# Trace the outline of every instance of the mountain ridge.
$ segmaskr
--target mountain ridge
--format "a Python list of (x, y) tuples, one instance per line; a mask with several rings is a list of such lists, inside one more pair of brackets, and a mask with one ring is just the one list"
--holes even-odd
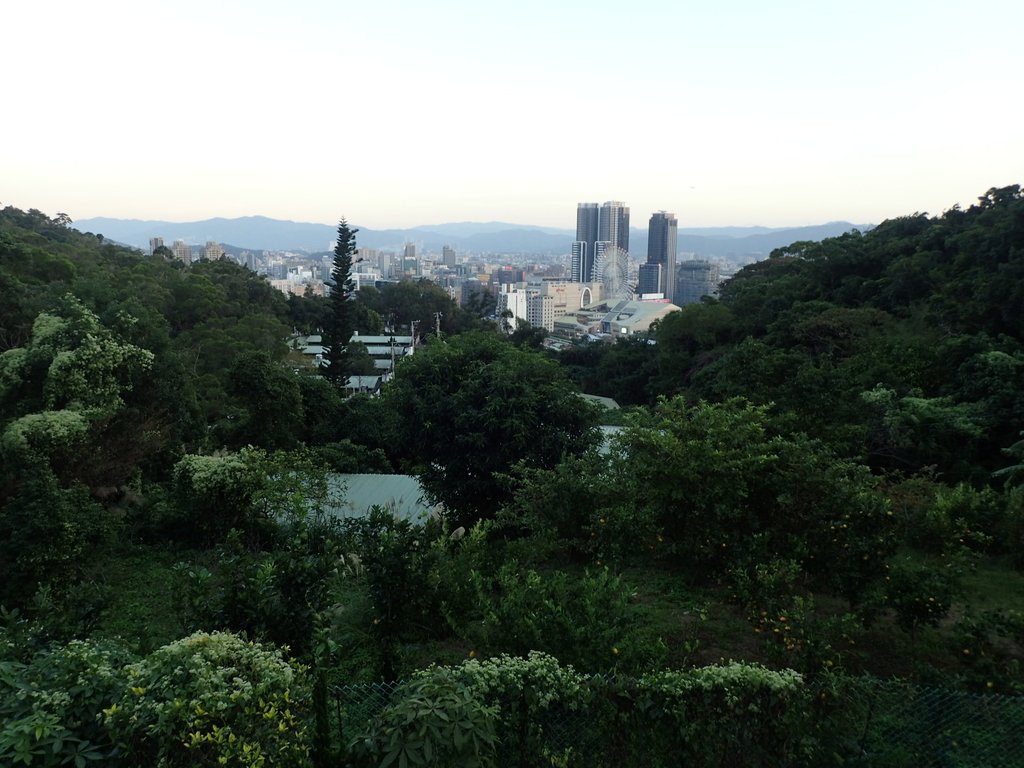
[[(336, 232), (334, 225), (276, 219), (259, 215), (231, 218), (219, 217), (189, 222), (101, 217), (78, 220), (73, 226), (140, 249), (148, 250), (150, 237), (163, 237), (166, 246), (179, 239), (197, 245), (212, 241), (256, 251), (273, 250), (321, 253), (332, 250)], [(397, 250), (412, 242), (423, 252), (439, 252), (445, 244), (459, 251), (486, 254), (564, 255), (570, 252), (575, 230), (496, 222), (455, 222), (406, 228), (380, 229), (358, 228), (359, 246), (388, 250)], [(798, 227), (725, 227), (681, 228), (678, 235), (678, 252), (713, 257), (767, 256), (770, 251), (799, 240), (820, 240), (856, 229), (870, 229), (872, 225), (855, 225), (849, 222), (839, 221)], [(642, 258), (646, 253), (647, 230), (631, 227), (631, 253)]]

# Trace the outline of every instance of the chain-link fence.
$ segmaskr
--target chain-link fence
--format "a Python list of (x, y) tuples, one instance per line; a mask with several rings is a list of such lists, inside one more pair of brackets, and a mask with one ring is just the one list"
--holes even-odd
[(995, 767), (1004, 768), (1024, 768), (1024, 697), (973, 693), (862, 679), (847, 687), (830, 720), (844, 719), (848, 724), (845, 728), (838, 724), (848, 737), (855, 765), (912, 766), (943, 768)]
[[(1024, 697), (970, 693), (855, 677), (826, 692), (809, 690), (800, 738), (775, 741), (767, 749), (763, 740), (738, 738), (733, 746), (723, 744), (709, 766), (865, 766), (887, 768), (1024, 768)], [(526, 692), (499, 700), (498, 765), (511, 767), (556, 766), (672, 767), (680, 765), (677, 737), (660, 732), (664, 725), (648, 720), (631, 688), (632, 680), (594, 676), (587, 678), (589, 691), (585, 706), (548, 705), (541, 711), (531, 711)], [(336, 735), (342, 749), (402, 694), (401, 682), (348, 685), (334, 688)], [(697, 726), (693, 733), (715, 733), (716, 729)]]

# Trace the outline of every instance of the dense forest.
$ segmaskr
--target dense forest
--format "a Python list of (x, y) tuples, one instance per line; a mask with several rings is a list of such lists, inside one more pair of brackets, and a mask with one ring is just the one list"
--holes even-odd
[[(699, 728), (671, 747), (695, 764), (738, 765), (756, 749), (804, 755), (789, 764), (843, 764), (842, 747), (821, 723), (822, 700), (863, 675), (983, 693), (1024, 694), (1024, 196), (1018, 186), (991, 190), (969, 209), (908, 216), (818, 243), (794, 243), (736, 274), (715, 298), (668, 315), (645, 337), (544, 352), (537, 332), (499, 333), (482, 302), (460, 309), (437, 285), (410, 281), (360, 291), (345, 303), (279, 294), (264, 279), (226, 260), (185, 265), (106, 243), (102, 235), (77, 232), (68, 218), (5, 207), (0, 216), (0, 764), (259, 765), (503, 764), (499, 723), (512, 681), (546, 681), (537, 708), (585, 690), (579, 672), (635, 681), (615, 691), (617, 725), (648, 740), (619, 744), (640, 765), (659, 765), (653, 751), (684, 703)], [(377, 397), (352, 396), (295, 357), (289, 338), (332, 326), (341, 311), (355, 332), (417, 327), (423, 342)], [(414, 523), (377, 508), (357, 520), (333, 518), (334, 473), (414, 473), (439, 513)], [(406, 680), (406, 691), (358, 732), (338, 739), (338, 686)], [(739, 716), (752, 741), (725, 758), (715, 734)], [(595, 764), (581, 751), (563, 750), (543, 764)], [(615, 398), (625, 409), (605, 412), (578, 393)], [(369, 358), (352, 342), (345, 363), (357, 373)], [(763, 722), (787, 723), (786, 741)]]

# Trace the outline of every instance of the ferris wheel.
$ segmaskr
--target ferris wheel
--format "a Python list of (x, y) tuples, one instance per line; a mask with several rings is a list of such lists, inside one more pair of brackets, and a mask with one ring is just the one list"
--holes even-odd
[(599, 258), (595, 266), (596, 280), (602, 284), (602, 298), (606, 300), (617, 299), (632, 299), (634, 292), (633, 287), (629, 281), (629, 268), (628, 253), (621, 248), (612, 246), (606, 249)]

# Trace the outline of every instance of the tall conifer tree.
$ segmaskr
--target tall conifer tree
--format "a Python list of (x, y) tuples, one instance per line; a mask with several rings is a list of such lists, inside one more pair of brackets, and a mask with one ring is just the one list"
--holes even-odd
[(349, 227), (343, 216), (339, 222), (332, 271), (333, 286), (330, 297), (332, 310), (325, 333), (326, 359), (329, 364), (324, 370), (324, 374), (336, 385), (344, 387), (351, 373), (351, 364), (349, 346), (354, 330), (354, 308), (351, 301), (355, 288), (351, 275), (352, 262), (356, 249), (356, 230)]

